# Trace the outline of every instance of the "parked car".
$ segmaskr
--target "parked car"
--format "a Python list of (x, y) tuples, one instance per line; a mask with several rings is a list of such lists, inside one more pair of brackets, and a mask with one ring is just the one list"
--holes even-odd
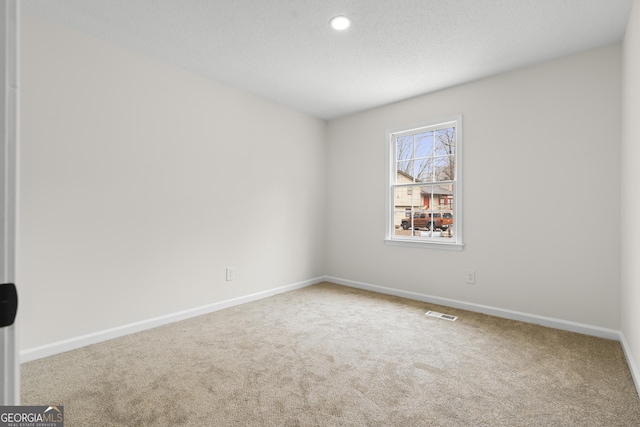
[(425, 228), (430, 229), (440, 229), (443, 231), (447, 230), (453, 223), (453, 217), (451, 212), (430, 212), (423, 211), (419, 212), (414, 212), (413, 218), (402, 218), (401, 226), (405, 231), (412, 227), (412, 220), (413, 220), (413, 229)]

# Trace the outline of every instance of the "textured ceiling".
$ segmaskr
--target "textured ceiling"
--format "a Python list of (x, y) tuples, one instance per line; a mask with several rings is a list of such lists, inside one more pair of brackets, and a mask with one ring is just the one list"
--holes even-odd
[[(21, 0), (23, 13), (34, 14), (257, 95), (323, 119), (331, 119), (455, 85), (616, 42), (622, 39), (633, 0), (225, 0)], [(339, 33), (329, 28), (329, 18), (343, 13), (353, 20), (350, 29)]]

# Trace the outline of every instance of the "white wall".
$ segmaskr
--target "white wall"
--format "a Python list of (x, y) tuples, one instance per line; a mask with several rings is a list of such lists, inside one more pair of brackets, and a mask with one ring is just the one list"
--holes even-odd
[[(22, 29), (22, 139), (20, 227), (21, 349), (28, 349), (318, 277), (324, 273), (326, 123), (96, 39), (24, 14)], [(236, 267), (236, 281), (225, 283), (225, 266)]]
[[(22, 133), (20, 254), (22, 349), (27, 349), (327, 275), (386, 287), (619, 330), (620, 325), (620, 229), (616, 219), (620, 204), (619, 176), (621, 127), (621, 46), (615, 45), (390, 105), (335, 121), (325, 123), (179, 69), (24, 14), (22, 31)], [(384, 134), (388, 128), (459, 113), (464, 115), (465, 147), (465, 250), (459, 252), (384, 246)], [(632, 306), (639, 303), (637, 279), (623, 279), (623, 329), (637, 356), (640, 343)], [(638, 40), (628, 34), (625, 43), (625, 67), (630, 68), (629, 52)], [(465, 285), (465, 269), (477, 269), (477, 285)], [(637, 253), (625, 248), (639, 242), (636, 238), (623, 240), (623, 255), (630, 259)], [(224, 282), (224, 267), (236, 266), (237, 281)], [(604, 197), (610, 202), (604, 220), (597, 214)], [(628, 187), (622, 191), (631, 203), (631, 194), (636, 189)], [(627, 74), (625, 88), (638, 83)], [(499, 188), (504, 197), (490, 200)], [(551, 203), (558, 209), (540, 210)], [(630, 165), (622, 173), (634, 174)]]
[(639, 268), (640, 246), (640, 170), (638, 166), (640, 162), (640, 8), (640, 0), (635, 0), (632, 12), (627, 28), (623, 44), (623, 112), (621, 194), (622, 232), (621, 245), (621, 280), (622, 312), (621, 329), (627, 344), (627, 356), (638, 387), (640, 389), (640, 373), (639, 369), (640, 357), (640, 272)]
[[(616, 330), (620, 328), (619, 248), (619, 173), (621, 126), (621, 45), (614, 45), (438, 92), (329, 122), (329, 145), (327, 273), (337, 278), (563, 320)], [(464, 215), (465, 245), (463, 252), (384, 246), (385, 129), (463, 113), (465, 173)], [(477, 270), (477, 285), (465, 285), (465, 269)], [(604, 210), (600, 202), (606, 194), (608, 204)], [(486, 197), (500, 193), (500, 199)]]

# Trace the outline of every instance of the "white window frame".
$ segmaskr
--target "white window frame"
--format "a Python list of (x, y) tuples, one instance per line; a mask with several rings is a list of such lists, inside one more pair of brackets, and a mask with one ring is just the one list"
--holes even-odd
[[(403, 126), (387, 130), (386, 135), (386, 169), (387, 173), (386, 182), (386, 199), (385, 232), (384, 242), (388, 245), (415, 247), (446, 250), (463, 250), (463, 219), (462, 214), (463, 176), (463, 130), (462, 115), (456, 115), (435, 120), (431, 120), (411, 125)], [(397, 174), (396, 167), (396, 140), (400, 136), (447, 128), (452, 126), (456, 127), (455, 164), (454, 180), (448, 182), (453, 183), (453, 202), (454, 236), (450, 239), (416, 236), (396, 236), (394, 223), (395, 211), (394, 190), (397, 186), (396, 181)]]

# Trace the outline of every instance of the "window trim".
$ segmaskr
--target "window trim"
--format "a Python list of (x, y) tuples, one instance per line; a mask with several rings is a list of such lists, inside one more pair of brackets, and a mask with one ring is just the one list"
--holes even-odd
[[(462, 250), (464, 246), (463, 239), (463, 171), (463, 118), (461, 114), (443, 118), (387, 129), (385, 142), (386, 152), (386, 187), (385, 234), (384, 241), (385, 245), (427, 248), (443, 250)], [(394, 236), (394, 214), (395, 210), (394, 197), (394, 189), (396, 170), (396, 153), (395, 138), (407, 134), (412, 134), (418, 131), (425, 131), (434, 130), (452, 124), (456, 127), (455, 166), (455, 173), (453, 203), (453, 212), (455, 228), (454, 233), (454, 241), (439, 241), (432, 238), (419, 239), (398, 237)]]

